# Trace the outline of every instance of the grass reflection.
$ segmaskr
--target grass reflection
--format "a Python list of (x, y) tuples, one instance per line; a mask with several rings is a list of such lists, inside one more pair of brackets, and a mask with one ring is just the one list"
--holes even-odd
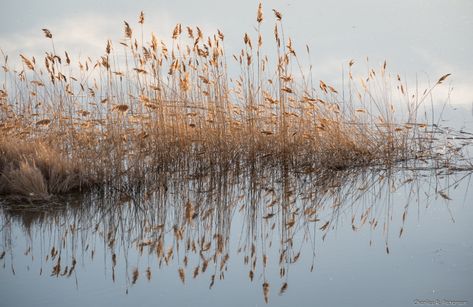
[[(290, 291), (289, 271), (303, 258), (308, 270), (317, 270), (316, 254), (324, 240), (330, 240), (331, 234), (344, 227), (351, 227), (353, 231), (369, 231), (373, 241), (380, 238), (388, 254), (390, 237), (406, 236), (407, 216), (420, 205), (434, 198), (450, 199), (449, 190), (470, 177), (471, 171), (459, 171), (459, 167), (448, 169), (414, 167), (354, 169), (339, 171), (328, 170), (304, 174), (288, 172), (287, 168), (269, 168), (261, 164), (238, 174), (231, 172), (212, 172), (198, 176), (160, 176), (154, 179), (154, 185), (146, 184), (139, 188), (101, 189), (89, 194), (62, 199), (58, 204), (26, 204), (23, 209), (18, 203), (5, 205), (1, 208), (3, 257), (4, 268), (8, 263), (15, 274), (15, 257), (21, 257), (15, 247), (14, 231), (21, 231), (28, 242), (24, 255), (41, 264), (40, 273), (57, 278), (74, 278), (80, 283), (81, 270), (91, 264), (99, 251), (105, 255), (104, 267), (111, 280), (124, 282), (127, 290), (145, 280), (150, 280), (166, 267), (176, 269), (176, 278), (186, 285), (191, 285), (195, 279), (207, 280), (209, 288), (224, 280), (233, 263), (242, 261), (248, 273), (248, 281), (261, 287), (264, 300), (268, 301), (270, 296)], [(279, 272), (279, 281), (272, 278), (274, 272)], [(394, 222), (395, 228), (390, 227), (393, 219), (402, 219)]]

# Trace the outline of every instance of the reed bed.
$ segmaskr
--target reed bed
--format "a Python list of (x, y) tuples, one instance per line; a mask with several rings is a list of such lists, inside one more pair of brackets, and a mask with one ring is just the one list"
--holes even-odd
[[(124, 22), (124, 39), (115, 44), (107, 40), (104, 55), (98, 58), (75, 59), (68, 53), (56, 52), (52, 31), (43, 28), (44, 36), (51, 41), (52, 50), (42, 59), (21, 55), (22, 67), (17, 69), (10, 68), (7, 55), (3, 54), (4, 83), (0, 93), (0, 194), (42, 200), (52, 196), (100, 187), (122, 189), (151, 183), (163, 176), (198, 178), (205, 175), (231, 171), (236, 174), (276, 167), (292, 174), (311, 173), (329, 170), (337, 171), (360, 167), (378, 165), (391, 166), (419, 159), (435, 159), (435, 132), (432, 125), (418, 122), (418, 112), (422, 104), (430, 97), (432, 90), (449, 76), (442, 76), (435, 85), (421, 94), (412, 95), (402, 80), (387, 73), (385, 63), (357, 81), (352, 73), (353, 61), (348, 64), (347, 89), (337, 89), (323, 80), (315, 81), (311, 73), (305, 73), (291, 39), (284, 36), (282, 14), (274, 10), (274, 37), (267, 40), (262, 38), (263, 12), (260, 4), (257, 13), (257, 32), (253, 35), (244, 33), (242, 51), (229, 56), (224, 51), (225, 36), (221, 31), (207, 37), (199, 27), (187, 27), (177, 24), (170, 39), (161, 39), (152, 34), (148, 42), (143, 38), (145, 15), (141, 13), (138, 20), (140, 30), (135, 31), (128, 22)], [(264, 56), (265, 44), (274, 45), (275, 57)], [(229, 74), (229, 65), (236, 65), (241, 73), (235, 77)], [(406, 111), (401, 119), (395, 109), (400, 101)]]

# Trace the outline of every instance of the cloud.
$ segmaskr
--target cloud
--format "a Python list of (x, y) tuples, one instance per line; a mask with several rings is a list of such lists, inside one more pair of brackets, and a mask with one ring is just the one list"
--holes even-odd
[[(83, 58), (87, 56), (94, 58), (103, 54), (107, 40), (111, 39), (118, 53), (118, 42), (123, 38), (123, 20), (129, 21), (133, 28), (136, 36), (140, 38), (141, 27), (137, 23), (138, 10), (130, 12), (109, 12), (104, 14), (89, 12), (73, 16), (61, 16), (48, 20), (44, 26), (53, 32), (56, 52), (61, 55), (65, 49), (74, 61), (79, 56)], [(446, 84), (439, 87), (434, 91), (434, 99), (443, 102), (449, 94), (451, 104), (471, 105), (473, 101), (473, 77), (469, 74), (463, 58), (441, 58), (439, 54), (432, 50), (412, 45), (408, 53), (409, 57), (403, 55), (394, 66), (389, 65), (394, 74), (406, 62), (407, 69), (404, 73), (411, 88), (417, 83), (416, 76), (419, 75), (419, 87), (421, 91), (428, 86), (428, 79), (432, 85), (442, 75), (446, 73), (452, 73)], [(42, 57), (45, 51), (52, 50), (51, 42), (45, 38), (40, 28), (35, 27), (26, 30), (6, 32), (0, 38), (0, 48), (10, 56), (10, 64), (19, 63), (19, 52), (38, 59)], [(318, 87), (318, 80), (323, 80), (340, 89), (342, 76), (342, 64), (345, 69), (345, 80), (347, 79), (346, 68), (349, 58), (345, 57), (346, 51), (337, 45), (332, 47), (333, 50), (312, 48), (315, 50), (312, 56), (314, 86)], [(169, 45), (172, 30), (177, 22), (183, 21), (178, 16), (165, 10), (158, 8), (145, 12), (144, 40), (148, 42), (152, 31)], [(231, 62), (231, 53), (238, 51), (241, 46), (241, 35), (236, 35), (234, 31), (230, 28), (226, 39), (227, 55)], [(310, 70), (308, 60), (304, 55), (304, 47), (300, 45), (298, 49), (302, 65), (303, 72), (306, 76)], [(207, 20), (202, 20), (203, 24), (198, 25), (208, 34), (216, 32), (218, 27)], [(360, 73), (354, 75), (359, 76), (366, 71), (366, 65), (363, 58), (357, 58), (355, 65)], [(371, 67), (383, 62), (374, 60), (367, 65)], [(228, 69), (237, 71), (231, 64)], [(420, 68), (429, 73), (419, 73)], [(410, 66), (411, 61), (416, 66)], [(390, 54), (385, 55), (389, 60)]]
[[(123, 29), (124, 25), (123, 21), (127, 20), (134, 30), (134, 34), (137, 39), (141, 39), (141, 26), (137, 22), (137, 16), (140, 12), (133, 12), (126, 15), (114, 13), (107, 14), (87, 13), (72, 17), (60, 17), (54, 20), (50, 20), (45, 27), (52, 31), (56, 52), (63, 55), (63, 51), (67, 51), (71, 56), (88, 56), (95, 57), (104, 53), (107, 40), (111, 39), (115, 46), (123, 39)], [(44, 55), (44, 52), (52, 49), (51, 42), (43, 34), (40, 28), (31, 28), (25, 31), (17, 32), (13, 31), (9, 34), (2, 35), (0, 39), (0, 47), (5, 53), (10, 55), (10, 59), (19, 61), (18, 57), (20, 53), (30, 56), (40, 57)], [(160, 10), (146, 15), (143, 33), (144, 41), (149, 41), (151, 32), (155, 33), (159, 38), (167, 43), (171, 43), (171, 32), (179, 19), (164, 11)], [(217, 27), (207, 24), (202, 26), (206, 33), (210, 31), (216, 31)]]
[[(468, 68), (470, 65), (466, 65), (459, 59), (455, 59), (452, 61), (435, 55), (435, 53), (425, 48), (412, 48), (416, 56), (430, 68), (429, 74), (425, 74), (427, 78), (431, 80), (431, 83), (435, 83), (442, 76), (448, 73), (452, 74), (444, 84), (437, 87), (434, 92), (436, 97), (443, 98), (441, 97), (449, 98), (449, 102), (454, 105), (465, 105), (470, 106), (473, 102), (473, 77)], [(427, 88), (428, 84), (424, 82), (423, 86)], [(456, 60), (457, 63), (453, 62)]]

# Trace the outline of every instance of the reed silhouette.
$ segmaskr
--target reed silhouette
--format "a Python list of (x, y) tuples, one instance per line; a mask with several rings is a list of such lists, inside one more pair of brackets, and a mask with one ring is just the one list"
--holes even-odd
[[(145, 15), (141, 13), (138, 20), (140, 30), (136, 32), (128, 22), (124, 22), (124, 38), (117, 44), (107, 41), (104, 55), (98, 58), (75, 58), (67, 52), (58, 52), (54, 42), (54, 31), (43, 29), (45, 38), (51, 41), (51, 49), (42, 60), (21, 54), (22, 67), (10, 68), (7, 55), (3, 54), (4, 83), (0, 93), (0, 195), (31, 200), (50, 200), (54, 196), (75, 192), (84, 192), (97, 187), (120, 189), (146, 184), (156, 184), (153, 178), (167, 176), (200, 177), (219, 172), (251, 173), (255, 165), (284, 170), (291, 174), (323, 173), (328, 170), (342, 170), (370, 166), (391, 166), (413, 160), (443, 160), (434, 149), (440, 146), (446, 147), (446, 156), (456, 156), (459, 152), (439, 141), (442, 134), (433, 123), (419, 121), (419, 111), (424, 102), (431, 97), (432, 90), (450, 75), (445, 75), (431, 88), (413, 94), (407, 90), (405, 82), (387, 72), (386, 63), (372, 70), (358, 82), (352, 73), (353, 61), (348, 64), (348, 79), (346, 88), (338, 90), (323, 80), (315, 81), (312, 69), (306, 73), (291, 39), (284, 36), (282, 14), (274, 10), (274, 37), (265, 42), (261, 30), (265, 19), (260, 5), (256, 17), (257, 29), (255, 35), (244, 33), (242, 51), (229, 56), (224, 51), (225, 36), (221, 31), (207, 37), (199, 27), (187, 27), (177, 24), (170, 39), (158, 39), (153, 33), (148, 43), (144, 38)], [(274, 58), (264, 55), (265, 45), (274, 45)], [(231, 76), (228, 69), (231, 64), (240, 69), (240, 75)], [(396, 112), (398, 105), (407, 112)]]

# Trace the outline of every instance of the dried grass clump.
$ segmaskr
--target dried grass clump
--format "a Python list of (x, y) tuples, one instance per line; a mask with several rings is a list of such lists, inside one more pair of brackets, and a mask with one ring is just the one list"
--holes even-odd
[(52, 148), (40, 142), (26, 142), (22, 140), (6, 139), (0, 138), (0, 194), (4, 194), (23, 197), (34, 200), (49, 199), (51, 194), (61, 194), (80, 190), (83, 187), (90, 185), (90, 179), (83, 176), (78, 166), (71, 161), (66, 160), (61, 154)]
[[(59, 54), (53, 49), (41, 60), (21, 55), (22, 67), (18, 70), (11, 69), (5, 54), (3, 68), (7, 77), (0, 93), (0, 144), (2, 152), (0, 170), (3, 179), (1, 193), (28, 195), (29, 188), (12, 190), (11, 175), (23, 168), (32, 181), (44, 182), (48, 194), (59, 194), (81, 189), (95, 183), (121, 189), (152, 182), (156, 176), (177, 174), (196, 177), (232, 170), (237, 175), (258, 165), (264, 168), (281, 167), (292, 173), (306, 173), (329, 169), (336, 170), (373, 165), (391, 165), (419, 158), (432, 159), (433, 126), (417, 123), (417, 114), (421, 105), (429, 96), (433, 88), (428, 89), (420, 95), (409, 93), (404, 82), (387, 74), (385, 62), (379, 69), (372, 69), (358, 83), (353, 76), (351, 60), (348, 67), (348, 94), (339, 94), (339, 90), (321, 80), (315, 82), (312, 72), (305, 74), (290, 38), (283, 37), (281, 13), (275, 11), (274, 41), (275, 57), (271, 58), (263, 54), (265, 47), (260, 29), (264, 20), (261, 4), (257, 14), (257, 32), (255, 36), (244, 33), (242, 50), (228, 58), (224, 48), (224, 34), (220, 31), (207, 37), (199, 27), (183, 27), (180, 23), (174, 28), (170, 42), (158, 39), (153, 33), (148, 43), (125, 21), (124, 37), (117, 49), (107, 40), (104, 55), (94, 60), (89, 58), (76, 61), (67, 53)], [(228, 64), (234, 60), (242, 73), (235, 77), (229, 75)], [(394, 101), (403, 101), (407, 112), (401, 117), (394, 108)], [(52, 32), (44, 28), (45, 38), (53, 40)], [(141, 13), (138, 21), (142, 28), (145, 16)], [(448, 75), (444, 75), (433, 87), (443, 82)]]
[(33, 163), (26, 161), (21, 161), (18, 168), (7, 169), (2, 175), (2, 181), (6, 182), (1, 184), (11, 193), (28, 197), (32, 199), (47, 199), (49, 196), (46, 182), (39, 168)]

